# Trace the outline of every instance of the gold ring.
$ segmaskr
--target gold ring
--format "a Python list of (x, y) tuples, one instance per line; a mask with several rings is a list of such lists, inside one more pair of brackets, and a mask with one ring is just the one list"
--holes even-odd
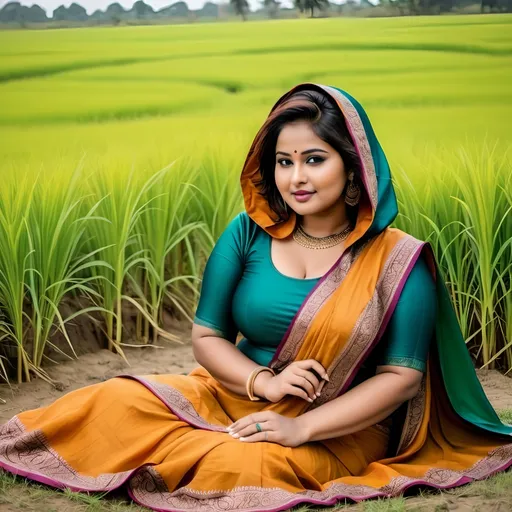
[(265, 441), (268, 441), (268, 431), (265, 431)]

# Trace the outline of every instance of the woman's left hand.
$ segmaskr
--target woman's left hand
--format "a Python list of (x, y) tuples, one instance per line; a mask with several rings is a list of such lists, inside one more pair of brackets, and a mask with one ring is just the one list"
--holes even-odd
[[(245, 442), (255, 442), (266, 441), (280, 444), (289, 447), (295, 447), (307, 442), (307, 433), (297, 420), (297, 418), (291, 418), (269, 411), (255, 413), (240, 419), (235, 422), (227, 428), (228, 432), (235, 438)], [(258, 431), (256, 424), (260, 424), (261, 432)]]

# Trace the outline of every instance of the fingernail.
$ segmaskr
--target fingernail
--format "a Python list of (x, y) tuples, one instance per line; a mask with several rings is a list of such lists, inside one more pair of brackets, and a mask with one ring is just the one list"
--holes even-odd
[(233, 434), (231, 434), (233, 438), (239, 438), (239, 434), (235, 433)]
[(327, 374), (325, 374), (323, 378), (328, 381), (329, 381), (329, 378)]
[(312, 399), (308, 397), (308, 401), (313, 402), (313, 399)]
[(321, 393), (319, 392), (317, 392), (316, 395), (316, 397), (320, 397)]
[(240, 437), (240, 441), (244, 441), (247, 439), (244, 437)]

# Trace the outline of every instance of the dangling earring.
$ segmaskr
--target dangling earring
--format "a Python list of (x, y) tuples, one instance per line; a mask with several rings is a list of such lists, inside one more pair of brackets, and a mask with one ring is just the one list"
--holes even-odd
[(359, 204), (361, 192), (360, 188), (354, 181), (354, 172), (352, 172), (349, 177), (349, 183), (346, 192), (345, 196), (345, 200), (346, 204), (350, 206), (355, 206)]

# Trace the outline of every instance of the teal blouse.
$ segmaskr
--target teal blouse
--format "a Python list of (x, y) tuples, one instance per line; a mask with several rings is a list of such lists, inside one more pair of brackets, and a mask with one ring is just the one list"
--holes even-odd
[[(309, 278), (303, 279), (286, 276), (277, 270), (271, 259), (271, 237), (243, 212), (230, 223), (218, 240), (209, 258), (204, 272), (200, 298), (194, 322), (212, 329), (220, 336), (234, 343), (239, 332), (244, 336), (237, 346), (247, 357), (262, 365), (268, 365), (292, 320), (306, 297), (320, 278)], [(403, 366), (425, 371), (429, 345), (435, 325), (436, 305), (435, 283), (424, 260), (420, 257), (409, 275), (393, 314), (380, 342), (363, 367), (362, 372), (373, 371), (377, 365), (392, 365)]]

